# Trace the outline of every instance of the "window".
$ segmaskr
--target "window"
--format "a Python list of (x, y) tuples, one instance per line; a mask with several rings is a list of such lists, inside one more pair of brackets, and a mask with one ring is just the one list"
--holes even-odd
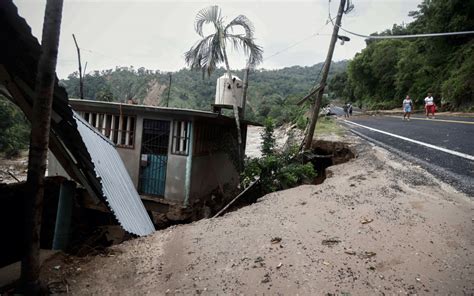
[(136, 118), (132, 116), (100, 113), (84, 112), (80, 112), (81, 116), (92, 126), (96, 128), (100, 133), (106, 137), (115, 144), (120, 147), (127, 148), (134, 148), (134, 134), (136, 122)]
[(187, 121), (173, 121), (173, 131), (172, 152), (173, 154), (188, 155), (189, 151), (189, 147), (190, 135), (189, 131), (191, 123)]
[(222, 144), (222, 140), (224, 136), (225, 132), (224, 128), (220, 126), (207, 123), (196, 123), (195, 126), (195, 140), (193, 145), (194, 155), (205, 155), (211, 152), (215, 152), (219, 150), (218, 146)]

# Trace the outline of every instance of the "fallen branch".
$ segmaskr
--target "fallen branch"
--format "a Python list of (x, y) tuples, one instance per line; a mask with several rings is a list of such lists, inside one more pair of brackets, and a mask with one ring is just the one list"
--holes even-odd
[(240, 193), (232, 200), (223, 208), (216, 214), (211, 218), (215, 218), (217, 217), (221, 214), (230, 206), (239, 198), (243, 195), (251, 188), (256, 184), (258, 183), (259, 179), (258, 177), (258, 179), (254, 181), (246, 188)]
[(21, 182), (12, 172), (8, 171), (7, 172), (8, 174), (18, 182)]

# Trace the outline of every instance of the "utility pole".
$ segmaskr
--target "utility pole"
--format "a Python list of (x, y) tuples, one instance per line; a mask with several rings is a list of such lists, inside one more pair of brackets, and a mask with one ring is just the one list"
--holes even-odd
[(241, 118), (244, 119), (245, 115), (246, 102), (247, 98), (248, 83), (250, 71), (251, 64), (250, 66), (250, 59), (247, 63), (244, 74), (243, 83), (243, 92), (242, 103), (241, 114)]
[(312, 112), (312, 116), (310, 126), (305, 140), (305, 144), (304, 149), (308, 151), (311, 147), (315, 129), (320, 109), (322, 99), (328, 75), (333, 54), (338, 35), (339, 27), (340, 26), (346, 0), (340, 0), (340, 4), (336, 20), (336, 24), (334, 25), (333, 32), (327, 56), (324, 65), (322, 72), (322, 77), (320, 83), (319, 90), (317, 93), (317, 97), (313, 106)]
[(169, 107), (170, 94), (172, 79), (172, 74), (170, 73), (168, 73), (169, 77), (169, 84), (167, 98), (166, 107)]
[(83, 83), (82, 70), (80, 53), (80, 49), (77, 42), (74, 34), (72, 34), (77, 51), (78, 56), (78, 60), (79, 78), (80, 96), (80, 97), (83, 101), (84, 98), (83, 93)]
[(44, 178), (46, 166), (46, 160), (49, 143), (50, 128), (54, 88), (56, 80), (56, 68), (63, 4), (63, 0), (47, 0), (42, 33), (41, 50), (37, 67), (32, 117), (32, 123), (28, 164), (27, 183), (27, 192), (25, 196), (25, 238), (21, 268), (21, 280), (25, 295), (37, 295), (41, 293), (39, 276), (40, 272), (40, 237), (44, 192)]

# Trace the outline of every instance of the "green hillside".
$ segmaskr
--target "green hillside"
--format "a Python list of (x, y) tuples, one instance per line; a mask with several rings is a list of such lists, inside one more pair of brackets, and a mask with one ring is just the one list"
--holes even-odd
[[(223, 68), (218, 69), (209, 77), (203, 77), (202, 73), (184, 69), (172, 73), (170, 93), (168, 102), (169, 73), (165, 72), (148, 70), (144, 68), (137, 69), (124, 67), (118, 67), (114, 70), (97, 71), (91, 74), (87, 74), (84, 79), (84, 99), (126, 102), (130, 98), (141, 104), (187, 108), (206, 110), (210, 110), (215, 95), (216, 79), (226, 73)], [(262, 122), (265, 117), (270, 116), (281, 122), (293, 120), (297, 113), (306, 110), (296, 106), (295, 102), (302, 98), (314, 85), (322, 66), (322, 63), (309, 67), (294, 66), (276, 70), (269, 70), (259, 69), (251, 72), (249, 81), (248, 100), (246, 118)], [(70, 97), (79, 98), (79, 81), (77, 73), (73, 73), (65, 80), (60, 81), (68, 92)], [(337, 73), (346, 71), (346, 61), (332, 63), (330, 77)], [(241, 78), (244, 76), (243, 70), (233, 72)]]
[[(418, 108), (422, 107), (424, 98), (428, 92), (432, 92), (435, 98), (436, 104), (446, 110), (474, 110), (474, 34), (469, 34), (462, 35), (403, 39), (366, 40), (367, 46), (349, 62), (347, 73), (342, 73), (333, 78), (332, 84), (337, 95), (345, 100), (356, 101), (368, 108), (375, 109), (391, 108), (400, 106), (403, 99), (406, 95), (410, 95)], [(400, 35), (447, 32), (474, 31), (474, 1), (454, 0), (425, 0), (418, 6), (418, 10), (409, 13), (415, 20), (407, 25), (395, 25), (390, 29), (375, 35)]]

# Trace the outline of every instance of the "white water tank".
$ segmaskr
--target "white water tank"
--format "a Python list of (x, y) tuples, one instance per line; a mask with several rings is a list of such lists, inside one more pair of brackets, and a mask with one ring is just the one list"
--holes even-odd
[(234, 88), (236, 101), (238, 107), (242, 107), (243, 91), (243, 84), (242, 80), (237, 77), (233, 75), (231, 84), (229, 84), (228, 74), (225, 74), (217, 79), (215, 102), (216, 105), (228, 105), (233, 106), (235, 102), (234, 103), (234, 99), (230, 85), (231, 86)]

